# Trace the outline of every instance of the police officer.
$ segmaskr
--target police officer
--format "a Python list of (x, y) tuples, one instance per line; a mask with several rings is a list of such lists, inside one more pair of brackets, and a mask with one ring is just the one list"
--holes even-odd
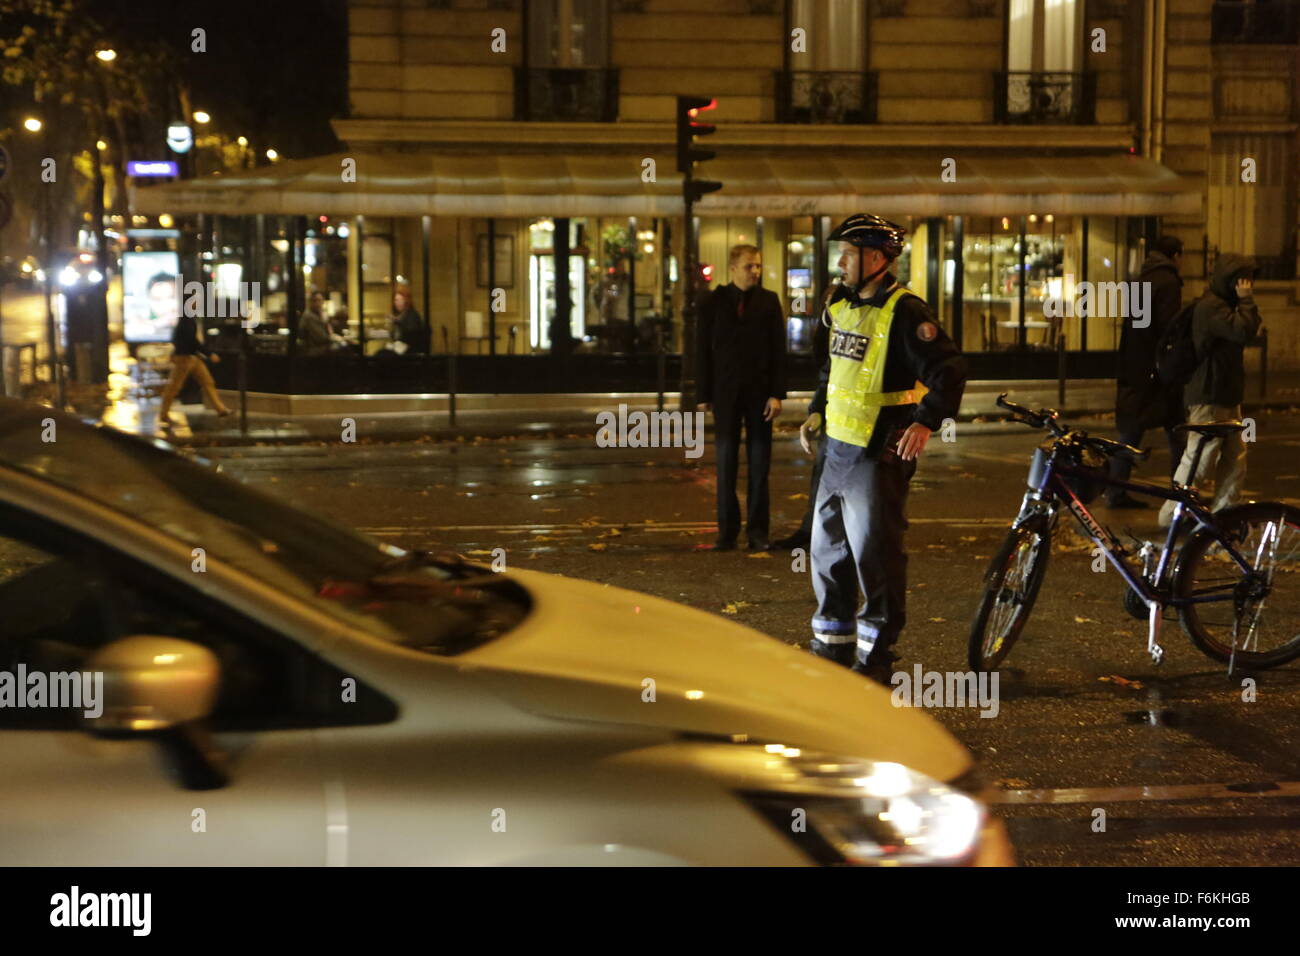
[[(818, 407), (824, 390), (826, 447), (811, 540), (812, 578), (818, 606), (812, 621), (812, 651), (888, 685), (896, 658), (891, 650), (905, 624), (906, 557), (902, 542), (907, 523), (904, 508), (909, 483), (932, 432), (958, 413), (966, 379), (966, 363), (923, 300), (897, 282), (890, 270), (903, 248), (904, 228), (876, 216), (860, 214), (847, 218), (829, 237), (839, 245), (842, 285), (834, 292), (823, 319), (830, 327), (830, 354), (821, 372), (819, 392), (811, 407)], [(822, 425), (820, 414), (813, 412), (801, 427), (800, 440), (809, 451), (809, 438)]]

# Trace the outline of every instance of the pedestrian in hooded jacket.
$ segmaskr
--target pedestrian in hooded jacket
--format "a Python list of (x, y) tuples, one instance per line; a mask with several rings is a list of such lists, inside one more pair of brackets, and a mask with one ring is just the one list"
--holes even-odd
[[(1253, 278), (1257, 266), (1252, 258), (1230, 253), (1218, 257), (1207, 294), (1196, 303), (1192, 319), (1192, 338), (1199, 364), (1184, 392), (1188, 423), (1240, 420), (1245, 388), (1244, 346), (1258, 334), (1262, 321), (1253, 298)], [(1191, 435), (1174, 480), (1196, 486), (1214, 468), (1217, 483), (1211, 511), (1235, 504), (1246, 474), (1246, 446), (1239, 432), (1224, 438), (1206, 441), (1195, 477), (1190, 472), (1200, 436)], [(1168, 500), (1160, 511), (1160, 525), (1168, 527), (1176, 503)]]
[[(1139, 329), (1131, 320), (1123, 325), (1118, 355), (1116, 407), (1116, 425), (1119, 441), (1138, 448), (1147, 429), (1164, 428), (1170, 448), (1170, 474), (1172, 478), (1185, 446), (1184, 434), (1174, 429), (1185, 420), (1182, 387), (1163, 384), (1156, 374), (1157, 347), (1163, 333), (1182, 307), (1182, 280), (1179, 274), (1182, 262), (1183, 242), (1175, 237), (1165, 236), (1157, 240), (1142, 267), (1138, 280), (1150, 284), (1150, 305), (1149, 322)], [(1128, 495), (1122, 488), (1110, 487), (1106, 494), (1107, 504), (1113, 508), (1146, 508), (1148, 503)], [(1114, 455), (1110, 462), (1111, 477), (1127, 481), (1132, 471), (1132, 462)]]

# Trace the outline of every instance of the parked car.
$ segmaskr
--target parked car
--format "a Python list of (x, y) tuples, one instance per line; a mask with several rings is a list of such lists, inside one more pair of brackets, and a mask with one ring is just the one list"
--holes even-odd
[(166, 447), (37, 406), (0, 399), (0, 673), (92, 674), (78, 703), (0, 708), (0, 865), (859, 864), (1006, 864), (1011, 858), (1005, 833), (972, 793), (972, 757), (922, 711), (894, 707), (885, 688), (745, 627), (644, 594), (531, 571), (494, 572), (457, 557), (398, 550), (240, 484)]

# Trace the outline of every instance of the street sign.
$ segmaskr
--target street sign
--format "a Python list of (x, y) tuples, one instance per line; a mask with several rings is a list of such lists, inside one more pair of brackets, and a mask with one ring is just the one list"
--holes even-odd
[(174, 161), (140, 161), (130, 160), (127, 164), (128, 175), (135, 177), (178, 177), (178, 164)]
[(0, 182), (4, 181), (8, 175), (10, 164), (10, 157), (6, 149), (0, 145)]

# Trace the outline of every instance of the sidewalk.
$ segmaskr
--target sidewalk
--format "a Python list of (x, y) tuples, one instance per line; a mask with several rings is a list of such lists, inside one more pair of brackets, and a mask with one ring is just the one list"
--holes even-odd
[[(656, 411), (656, 395), (574, 395), (572, 404), (564, 407), (527, 407), (528, 396), (516, 396), (517, 406), (458, 411), (454, 427), (447, 412), (363, 412), (292, 416), (249, 415), (247, 433), (241, 433), (236, 403), (227, 398), (237, 413), (224, 421), (209, 410), (179, 405), (173, 406), (174, 429), (164, 437), (178, 444), (209, 445), (327, 442), (340, 442), (345, 419), (353, 419), (355, 441), (457, 440), (550, 435), (595, 436), (597, 412), (616, 411), (622, 402), (631, 410)], [(1065, 403), (1060, 403), (1056, 381), (969, 382), (958, 420), (988, 432), (1006, 430), (1005, 412), (996, 406), (997, 396), (1005, 390), (1010, 399), (1033, 408), (1056, 407), (1066, 420), (1105, 417), (1113, 414), (1114, 384), (1109, 381), (1078, 380), (1066, 382)], [(103, 415), (105, 423), (129, 432), (154, 435), (157, 400), (136, 401), (114, 388), (113, 402)], [(1259, 399), (1257, 385), (1244, 404), (1245, 413), (1268, 409), (1300, 408), (1300, 373), (1276, 373), (1270, 376), (1268, 397)], [(794, 429), (804, 420), (811, 392), (792, 392), (785, 403), (777, 427)], [(665, 411), (676, 410), (677, 394), (665, 395)]]

